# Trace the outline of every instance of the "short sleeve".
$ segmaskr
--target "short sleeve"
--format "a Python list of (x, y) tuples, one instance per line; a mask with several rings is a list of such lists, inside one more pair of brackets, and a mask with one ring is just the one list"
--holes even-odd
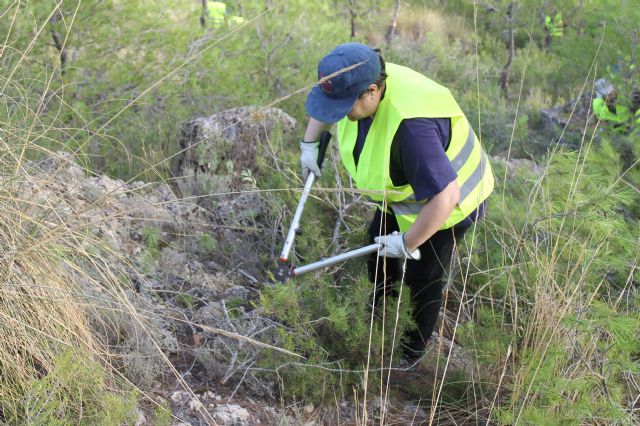
[(418, 201), (429, 199), (441, 192), (453, 181), (457, 178), (457, 174), (453, 168), (445, 152), (449, 142), (450, 128), (450, 118), (415, 118), (403, 120), (396, 133), (393, 143), (395, 149), (392, 150), (391, 175), (394, 184), (404, 180), (403, 184), (410, 184)]

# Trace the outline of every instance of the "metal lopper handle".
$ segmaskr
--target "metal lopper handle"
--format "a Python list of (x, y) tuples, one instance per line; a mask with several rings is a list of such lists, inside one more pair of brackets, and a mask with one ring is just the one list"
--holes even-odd
[[(308, 176), (299, 202), (296, 210), (282, 251), (279, 258), (280, 265), (276, 273), (276, 276), (280, 282), (285, 282), (289, 274), (288, 257), (292, 247), (296, 234), (299, 233), (299, 224), (302, 213), (311, 188), (315, 179), (315, 174), (311, 172)], [(326, 131), (321, 134), (320, 139), (317, 163), (319, 168), (321, 168), (324, 160), (326, 151), (332, 137), (331, 133)]]
[(290, 273), (291, 276), (297, 276), (320, 269), (351, 259), (364, 256), (377, 251), (383, 248), (383, 244), (379, 243), (373, 244), (356, 249), (309, 264), (299, 267), (293, 268)]

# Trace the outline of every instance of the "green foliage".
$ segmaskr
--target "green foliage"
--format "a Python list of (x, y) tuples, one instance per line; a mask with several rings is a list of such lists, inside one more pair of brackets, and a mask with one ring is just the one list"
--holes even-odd
[(145, 273), (152, 273), (155, 269), (157, 265), (157, 261), (159, 256), (159, 251), (151, 249), (147, 249), (142, 251), (138, 258), (138, 261), (141, 271)]
[(217, 243), (215, 239), (208, 234), (202, 234), (200, 237), (199, 241), (200, 245), (204, 251), (210, 254), (212, 254), (216, 252), (217, 247)]
[(193, 308), (195, 301), (193, 296), (188, 294), (183, 293), (179, 293), (175, 298), (176, 304), (181, 307), (184, 308)]
[[(633, 424), (632, 418), (621, 403), (624, 399), (624, 388), (621, 383), (620, 369), (595, 365), (591, 371), (581, 371), (575, 367), (575, 361), (570, 357), (570, 353), (563, 347), (549, 345), (544, 353), (523, 352), (523, 365), (531, 368), (523, 377), (527, 378), (524, 385), (529, 391), (531, 402), (521, 407), (519, 414), (524, 423), (542, 423), (583, 424), (598, 418), (605, 418), (613, 422), (617, 421), (623, 424)], [(617, 363), (618, 356), (602, 351), (600, 355)], [(588, 353), (590, 349), (588, 344), (575, 349)], [(597, 330), (603, 325), (598, 320)], [(587, 334), (578, 337), (587, 340)], [(592, 334), (594, 329), (590, 329), (587, 333)], [(574, 355), (580, 357), (579, 352)]]
[(154, 415), (153, 419), (152, 424), (159, 426), (171, 426), (173, 419), (170, 408), (168, 407), (168, 403), (164, 403), (164, 404), (157, 406), (154, 411)]
[(147, 246), (151, 250), (158, 250), (160, 241), (161, 233), (160, 229), (152, 226), (146, 226), (142, 228), (141, 233), (142, 238)]
[(134, 391), (118, 393), (107, 391), (107, 377), (104, 367), (82, 355), (69, 351), (57, 357), (51, 370), (41, 378), (34, 381), (26, 392), (20, 407), (11, 407), (3, 406), (4, 414), (9, 424), (54, 425), (76, 424), (81, 425), (102, 425), (131, 424), (135, 419), (134, 409), (138, 398)]
[[(488, 216), (493, 219), (485, 224), (491, 240), (500, 241), (500, 245), (487, 245), (473, 250), (487, 250), (486, 254), (472, 257), (481, 273), (469, 283), (471, 291), (483, 285), (491, 299), (491, 304), (478, 307), (474, 313), (475, 322), (463, 325), (460, 335), (461, 343), (472, 345), (479, 361), (488, 365), (505, 365), (509, 346), (515, 354), (514, 373), (508, 384), (511, 396), (493, 415), (500, 423), (553, 424), (584, 424), (603, 418), (631, 425), (632, 420), (625, 404), (632, 397), (626, 384), (627, 378), (638, 371), (637, 354), (640, 350), (640, 315), (637, 309), (623, 310), (617, 301), (632, 279), (638, 280), (638, 243), (640, 239), (637, 216), (631, 220), (617, 212), (627, 211), (638, 203), (638, 194), (619, 178), (624, 171), (621, 152), (608, 142), (587, 145), (579, 152), (559, 151), (550, 155), (544, 176), (534, 179), (523, 169), (512, 175), (502, 194), (495, 194)], [(504, 169), (498, 165), (495, 170), (497, 176), (503, 175)]]
[[(404, 332), (411, 324), (409, 317), (408, 291), (404, 288), (397, 312), (398, 301), (394, 298), (387, 298), (383, 324), (381, 306), (377, 312), (371, 329), (371, 285), (365, 278), (338, 286), (332, 285), (329, 278), (307, 279), (300, 277), (293, 282), (268, 288), (261, 293), (261, 306), (282, 324), (277, 333), (279, 346), (304, 356), (306, 360), (292, 364), (275, 353), (263, 360), (265, 366), (280, 367), (278, 374), (282, 382), (282, 390), (288, 394), (319, 402), (331, 400), (332, 395), (350, 395), (352, 386), (359, 388), (364, 377), (363, 367), (378, 368), (382, 365), (388, 365), (392, 349), (397, 350)], [(371, 374), (369, 387), (374, 390), (379, 384), (380, 374)]]
[(157, 261), (160, 255), (159, 247), (160, 243), (161, 232), (159, 228), (151, 226), (144, 226), (141, 231), (141, 236), (147, 247), (143, 250), (139, 256), (139, 262), (141, 270), (146, 273), (150, 273), (155, 269)]
[[(170, 174), (168, 158), (177, 151), (175, 141), (181, 122), (196, 115), (207, 115), (223, 109), (247, 104), (262, 105), (306, 85), (319, 57), (320, 46), (338, 41), (337, 27), (314, 28), (318, 15), (327, 12), (300, 1), (281, 4), (265, 11), (262, 2), (245, 2), (240, 8), (246, 23), (231, 34), (199, 26), (200, 6), (197, 2), (176, 3), (169, 0), (145, 0), (134, 2), (109, 1), (93, 4), (62, 2), (56, 9), (55, 2), (17, 2), (8, 5), (6, 17), (15, 16), (15, 20), (3, 19), (0, 26), (9, 37), (2, 66), (15, 74), (9, 88), (25, 100), (18, 110), (6, 102), (4, 114), (23, 120), (29, 110), (40, 111), (44, 141), (59, 149), (65, 146), (91, 155), (92, 167), (123, 178), (140, 177), (154, 181)], [(55, 31), (64, 39), (67, 56), (64, 71), (48, 30)], [(299, 98), (286, 103), (299, 118), (304, 116)], [(41, 96), (49, 90), (57, 95), (47, 97), (46, 109), (39, 105)], [(295, 36), (309, 33), (312, 27), (314, 38)], [(104, 25), (105, 22), (119, 22), (127, 25)], [(22, 55), (29, 47), (30, 55), (25, 59)], [(15, 129), (28, 128), (18, 122)], [(292, 22), (285, 27), (281, 22)]]

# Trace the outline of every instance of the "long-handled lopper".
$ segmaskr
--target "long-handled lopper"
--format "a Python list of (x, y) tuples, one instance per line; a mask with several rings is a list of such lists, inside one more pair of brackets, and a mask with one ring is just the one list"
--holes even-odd
[[(350, 251), (306, 265), (296, 268), (291, 266), (288, 259), (295, 237), (300, 231), (300, 219), (311, 188), (315, 179), (315, 175), (311, 172), (308, 176), (299, 202), (296, 210), (282, 251), (279, 258), (278, 268), (276, 272), (276, 278), (282, 283), (286, 282), (289, 278), (330, 266), (343, 261), (365, 255), (379, 250), (383, 246), (380, 244), (374, 244)], [(328, 132), (323, 132), (320, 139), (318, 158), (318, 165), (321, 169), (324, 159), (326, 150), (329, 144), (332, 135)]]
[(320, 269), (351, 259), (363, 256), (380, 250), (383, 246), (382, 244), (376, 243), (339, 254), (313, 263), (298, 267), (287, 268), (287, 276), (285, 276), (285, 280), (291, 277), (297, 276)]

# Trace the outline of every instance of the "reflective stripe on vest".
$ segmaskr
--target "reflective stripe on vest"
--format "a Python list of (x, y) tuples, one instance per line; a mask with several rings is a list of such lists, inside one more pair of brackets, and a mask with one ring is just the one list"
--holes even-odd
[(357, 136), (357, 123), (344, 119), (338, 123), (338, 138), (341, 158), (349, 174), (353, 177), (357, 187), (374, 200), (388, 204), (395, 214), (401, 231), (406, 231), (412, 225), (421, 209), (428, 200), (417, 201), (410, 185), (394, 186), (389, 175), (389, 167), (392, 142), (400, 122), (405, 119), (424, 117), (429, 118), (451, 118), (451, 139), (446, 154), (457, 174), (457, 182), (460, 188), (460, 200), (441, 228), (450, 228), (476, 210), (492, 191), (494, 183), (490, 164), (473, 130), (448, 89), (407, 68), (387, 63), (388, 80), (384, 98), (379, 105), (365, 141), (357, 168), (353, 156), (353, 150)]
[[(460, 203), (462, 203), (477, 186), (481, 183), (483, 175), (488, 166), (488, 160), (486, 155), (483, 150), (481, 153), (481, 161), (477, 166), (472, 175), (463, 184), (460, 188)], [(413, 202), (404, 203), (399, 202), (390, 204), (393, 210), (395, 215), (419, 214), (425, 203)]]

